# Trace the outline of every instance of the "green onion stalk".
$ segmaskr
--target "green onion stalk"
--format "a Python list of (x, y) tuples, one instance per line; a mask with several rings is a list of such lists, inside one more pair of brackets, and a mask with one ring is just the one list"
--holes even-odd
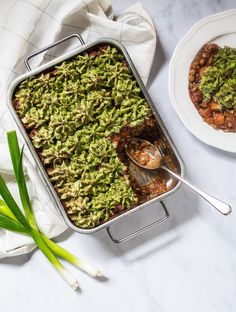
[(24, 211), (24, 215), (23, 213), (14, 199), (9, 190), (1, 175), (0, 176), (0, 194), (2, 198), (0, 201), (0, 227), (10, 231), (21, 233), (21, 234), (31, 236), (37, 246), (66, 282), (75, 290), (79, 288), (79, 282), (69, 273), (58, 259), (57, 256), (76, 266), (93, 277), (101, 277), (103, 276), (102, 272), (98, 270), (83, 260), (77, 257), (60, 246), (39, 231), (28, 192), (25, 178), (23, 170), (23, 147), (20, 152), (17, 136), (15, 131), (11, 131), (7, 135), (10, 154), (15, 175), (20, 195), (21, 203)]

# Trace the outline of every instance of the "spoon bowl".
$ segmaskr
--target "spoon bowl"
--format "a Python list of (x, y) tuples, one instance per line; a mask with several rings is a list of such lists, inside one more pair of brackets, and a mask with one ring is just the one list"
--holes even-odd
[(163, 155), (161, 150), (148, 141), (144, 140), (140, 138), (133, 138), (129, 140), (129, 141), (126, 147), (126, 152), (129, 158), (137, 165), (143, 168), (152, 170), (160, 168), (166, 171), (171, 175), (182, 182), (206, 200), (216, 209), (220, 212), (225, 215), (229, 214), (232, 210), (230, 205), (212, 196), (196, 187), (172, 170), (166, 166)]
[(160, 151), (152, 144), (150, 142), (143, 139), (137, 138), (131, 138), (126, 148), (126, 152), (130, 159), (135, 163), (141, 167), (147, 169), (156, 169), (160, 167), (161, 166), (162, 158)]

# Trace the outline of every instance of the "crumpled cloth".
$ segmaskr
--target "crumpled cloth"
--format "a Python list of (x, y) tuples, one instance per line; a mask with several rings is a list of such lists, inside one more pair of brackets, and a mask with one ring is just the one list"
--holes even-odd
[[(26, 56), (35, 51), (69, 35), (75, 33), (80, 34), (86, 43), (102, 37), (112, 38), (121, 42), (126, 48), (144, 83), (146, 83), (148, 78), (155, 52), (156, 44), (156, 35), (154, 26), (150, 17), (139, 2), (132, 6), (119, 16), (115, 18), (110, 1), (106, 0), (25, 0), (19, 1), (9, 0), (1, 2), (0, 7), (0, 124), (0, 174), (4, 177), (11, 192), (16, 200), (20, 203), (17, 185), (14, 179), (6, 138), (6, 131), (18, 129), (8, 110), (7, 105), (8, 98), (7, 94), (10, 83), (18, 76), (26, 71), (24, 60)], [(27, 149), (25, 149), (24, 168), (36, 218), (40, 230), (48, 236), (53, 237), (57, 236), (68, 228), (53, 203), (42, 181), (36, 165)], [(34, 242), (27, 236), (0, 229), (0, 258), (19, 255), (30, 252), (35, 246)], [(31, 65), (35, 68), (55, 55), (59, 55), (64, 51), (59, 47), (36, 58)], [(19, 132), (20, 144), (24, 143)]]

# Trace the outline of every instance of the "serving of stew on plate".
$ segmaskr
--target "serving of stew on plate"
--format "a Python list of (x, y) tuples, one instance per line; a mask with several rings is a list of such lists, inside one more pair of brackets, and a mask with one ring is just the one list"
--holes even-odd
[(192, 102), (205, 122), (206, 122), (211, 126), (217, 129), (221, 129), (227, 132), (236, 132), (236, 49), (226, 46), (222, 48), (218, 44), (210, 43), (204, 45), (197, 54), (193, 60), (190, 67), (188, 81), (189, 79), (189, 94)]

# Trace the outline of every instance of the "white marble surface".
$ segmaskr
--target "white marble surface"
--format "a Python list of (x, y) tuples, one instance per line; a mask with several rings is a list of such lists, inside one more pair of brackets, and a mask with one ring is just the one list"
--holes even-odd
[[(129, 242), (119, 245), (112, 243), (104, 230), (92, 236), (68, 233), (61, 244), (76, 253), (100, 266), (107, 274), (110, 280), (102, 282), (96, 281), (71, 267), (71, 271), (78, 277), (82, 288), (82, 293), (75, 293), (64, 283), (39, 252), (15, 259), (0, 260), (1, 293), (0, 298), (0, 312), (25, 311), (69, 311), (156, 312), (232, 312), (236, 311), (236, 222), (235, 209), (229, 217), (223, 217), (202, 200), (184, 187), (178, 192), (166, 201), (170, 212), (170, 218), (166, 223)], [(236, 179), (236, 156), (210, 147), (199, 141), (188, 132), (177, 117), (169, 101), (167, 88), (168, 76), (168, 64), (176, 43), (194, 23), (205, 16), (231, 8), (236, 8), (235, 0), (206, 0), (202, 1), (188, 0), (142, 0), (144, 6), (154, 19), (158, 37), (158, 45), (149, 86), (150, 94), (160, 113), (186, 164), (186, 174), (190, 180), (209, 192), (230, 203), (236, 209), (235, 183)], [(143, 219), (147, 221), (156, 215), (155, 208), (141, 212), (130, 224), (126, 222), (122, 227), (122, 231), (131, 229)], [(131, 0), (113, 0), (117, 14), (136, 1)]]

